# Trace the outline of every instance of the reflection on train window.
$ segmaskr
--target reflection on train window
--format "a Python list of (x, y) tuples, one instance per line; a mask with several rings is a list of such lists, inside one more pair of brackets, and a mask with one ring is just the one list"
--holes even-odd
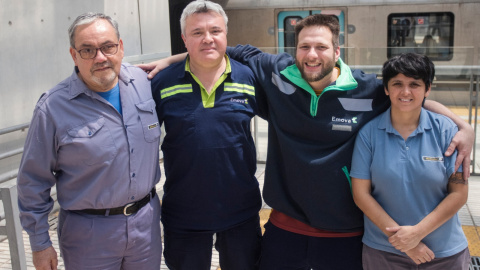
[(284, 48), (285, 46), (285, 52), (289, 53), (290, 55), (295, 56), (295, 33), (294, 29), (297, 22), (301, 20), (303, 18), (299, 16), (289, 16), (284, 18), (284, 37), (285, 43)]
[(414, 52), (427, 55), (432, 60), (443, 61), (449, 60), (453, 57), (454, 19), (454, 15), (450, 12), (434, 12), (430, 13), (404, 13), (390, 14), (388, 17), (388, 38), (387, 42), (388, 46), (387, 53), (388, 58), (403, 53), (410, 52)]

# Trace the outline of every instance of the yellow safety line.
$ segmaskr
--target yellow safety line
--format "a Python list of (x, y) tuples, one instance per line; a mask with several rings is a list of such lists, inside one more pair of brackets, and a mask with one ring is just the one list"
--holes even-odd
[(468, 242), (469, 249), (471, 256), (480, 256), (480, 243), (479, 228), (474, 226), (462, 226), (464, 232), (467, 238)]

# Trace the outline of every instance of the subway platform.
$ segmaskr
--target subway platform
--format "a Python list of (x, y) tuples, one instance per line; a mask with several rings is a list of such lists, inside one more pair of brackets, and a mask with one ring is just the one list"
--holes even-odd
[[(468, 239), (470, 252), (472, 257), (480, 257), (480, 176), (472, 176), (469, 180), (469, 197), (467, 203), (459, 212), (460, 219), (465, 233)], [(10, 253), (7, 239), (0, 242), (0, 270), (12, 270), (10, 258)], [(23, 237), (27, 263), (27, 269), (35, 270), (32, 261), (32, 253), (29, 244), (28, 235), (23, 231)], [(56, 213), (50, 214), (50, 224), (51, 226), (50, 233), (53, 244), (58, 253), (58, 241), (56, 233), (57, 221)], [(263, 188), (265, 164), (258, 164), (256, 175), (261, 189)], [(260, 213), (262, 227), (268, 219), (271, 208), (264, 203)], [(212, 247), (213, 252), (212, 259), (211, 270), (220, 270), (218, 252)], [(480, 270), (480, 260), (476, 259), (471, 267), (471, 270)], [(156, 187), (159, 194), (162, 194), (162, 187), (165, 180), (163, 176), (161, 181)], [(58, 269), (65, 269), (63, 262), (59, 257), (59, 262)], [(160, 270), (168, 270), (164, 263), (163, 256)], [(164, 175), (162, 171), (162, 176)]]

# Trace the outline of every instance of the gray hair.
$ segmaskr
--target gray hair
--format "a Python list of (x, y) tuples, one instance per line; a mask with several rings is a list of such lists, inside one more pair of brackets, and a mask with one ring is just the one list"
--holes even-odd
[(113, 19), (109, 16), (106, 15), (102, 13), (97, 13), (89, 12), (80, 15), (77, 17), (69, 28), (68, 31), (70, 42), (71, 47), (75, 49), (75, 32), (78, 26), (89, 24), (94, 22), (98, 20), (107, 20), (112, 26), (115, 30), (117, 38), (120, 39), (120, 36), (118, 28), (118, 23)]
[(204, 13), (213, 12), (218, 14), (223, 17), (225, 23), (225, 27), (228, 33), (227, 22), (228, 24), (228, 18), (225, 12), (222, 7), (218, 4), (207, 0), (195, 0), (188, 4), (183, 11), (180, 20), (181, 29), (182, 35), (185, 36), (186, 20), (188, 17), (196, 13)]

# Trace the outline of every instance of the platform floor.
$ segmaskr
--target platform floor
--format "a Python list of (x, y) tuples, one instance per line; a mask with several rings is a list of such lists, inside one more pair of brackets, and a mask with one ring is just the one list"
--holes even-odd
[[(472, 176), (469, 181), (469, 197), (467, 203), (459, 212), (461, 222), (463, 226), (463, 229), (468, 239), (469, 243), (470, 252), (472, 256), (480, 256), (480, 176)], [(10, 259), (10, 254), (7, 240), (5, 240), (0, 242), (0, 270), (8, 270), (12, 269)], [(27, 233), (23, 232), (25, 250), (27, 261), (27, 268), (33, 270), (32, 255), (28, 240)], [(57, 220), (55, 215), (51, 215), (51, 228), (50, 233), (54, 246), (58, 253), (58, 241), (56, 233), (56, 225)], [(271, 210), (269, 206), (264, 204), (260, 213), (262, 227), (268, 219)], [(257, 174), (256, 174), (260, 184), (260, 188), (263, 188), (264, 170), (264, 164), (258, 164)], [(218, 254), (214, 248), (213, 250), (211, 270), (219, 270), (219, 259)], [(58, 270), (65, 269), (63, 262), (60, 257)], [(161, 193), (163, 181), (157, 185), (157, 190)], [(161, 270), (169, 270), (164, 264), (162, 255), (162, 261)]]

